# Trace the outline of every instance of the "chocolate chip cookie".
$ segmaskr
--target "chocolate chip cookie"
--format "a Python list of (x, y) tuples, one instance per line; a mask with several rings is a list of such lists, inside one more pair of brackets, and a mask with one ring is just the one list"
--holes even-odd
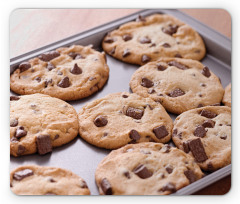
[(225, 89), (225, 91), (222, 102), (224, 105), (231, 107), (231, 83), (229, 84), (228, 85)]
[(101, 161), (96, 170), (95, 175), (96, 183), (98, 186), (100, 194), (111, 195), (165, 195), (173, 193), (180, 189), (201, 178), (202, 178), (203, 174), (200, 168), (191, 156), (176, 148), (168, 145), (157, 143), (147, 142), (149, 143), (129, 144), (119, 149), (114, 150)]
[(122, 61), (129, 63), (142, 65), (150, 61), (154, 61), (162, 57), (175, 57), (192, 59), (196, 60), (200, 60), (204, 57), (206, 52), (204, 42), (197, 32), (189, 26), (175, 18), (171, 16), (163, 14), (156, 14), (146, 17), (139, 16), (136, 21), (127, 23), (121, 26), (117, 29), (107, 34), (103, 39), (102, 46), (105, 52), (114, 57)]
[(74, 46), (60, 48), (56, 50), (41, 54), (40, 56), (25, 62), (21, 63), (11, 76), (10, 79), (10, 87), (12, 91), (22, 95), (26, 94), (41, 93), (65, 100), (77, 100), (89, 96), (103, 87), (107, 80), (109, 75), (109, 69), (106, 63), (105, 54), (94, 50), (89, 46), (84, 47), (79, 45), (72, 45)]
[(214, 171), (227, 165), (231, 163), (231, 108), (224, 106), (208, 106), (205, 107), (194, 109), (183, 113), (177, 117), (174, 123), (172, 138), (176, 146), (187, 153), (193, 156), (195, 160), (203, 170), (210, 171)]
[(68, 170), (63, 169), (54, 167), (30, 166), (20, 166), (11, 172), (10, 177), (10, 187), (13, 193), (20, 195), (90, 195), (90, 192), (86, 183), (82, 178)]
[(59, 99), (45, 95), (41, 94), (31, 94), (33, 95), (17, 96), (10, 96), (10, 151), (11, 155), (16, 156), (31, 154), (38, 152), (41, 155), (51, 152), (53, 147), (60, 146), (69, 142), (77, 136), (78, 132), (78, 121), (77, 114), (75, 110), (72, 106), (65, 102)]
[(196, 60), (172, 58), (166, 58), (153, 62), (151, 62), (139, 68), (133, 75), (130, 82), (130, 86), (133, 92), (145, 97), (149, 97), (155, 101), (160, 103), (170, 112), (177, 114), (179, 114), (190, 109), (210, 105), (219, 105), (222, 99), (224, 92), (224, 90), (218, 77), (206, 66)]
[(135, 143), (151, 141), (165, 143), (171, 139), (172, 120), (163, 107), (159, 104), (150, 99), (143, 98), (135, 94), (131, 94), (126, 92), (110, 94), (100, 99), (98, 99), (85, 105), (79, 112), (79, 132), (81, 137), (88, 142), (98, 147), (109, 149), (113, 149), (121, 147), (129, 143)]

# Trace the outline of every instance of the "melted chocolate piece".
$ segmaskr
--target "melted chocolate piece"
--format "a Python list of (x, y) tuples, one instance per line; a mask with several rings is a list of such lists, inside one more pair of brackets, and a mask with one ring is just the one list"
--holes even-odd
[(185, 170), (184, 173), (187, 178), (189, 181), (189, 183), (192, 183), (196, 181), (197, 180), (196, 176), (192, 170)]
[(144, 63), (146, 63), (150, 61), (151, 59), (149, 56), (145, 55), (143, 55), (141, 61)]
[(147, 37), (143, 37), (139, 39), (139, 42), (142, 44), (146, 44), (151, 43), (151, 39), (150, 39)]
[(175, 89), (168, 94), (168, 96), (173, 97), (178, 97), (183, 95), (186, 93), (184, 91), (178, 88)]
[(22, 137), (27, 135), (27, 131), (25, 131), (23, 126), (19, 126), (16, 131), (15, 133), (15, 137), (18, 138)]
[(192, 153), (197, 162), (203, 162), (207, 160), (208, 158), (207, 156), (204, 148), (200, 138), (199, 138), (189, 141), (188, 145), (190, 150)]
[(132, 36), (130, 34), (126, 34), (122, 36), (122, 37), (124, 41), (128, 41), (132, 39)]
[(41, 155), (43, 155), (47, 153), (52, 152), (52, 144), (51, 140), (50, 135), (41, 135), (37, 136), (36, 142), (38, 151), (38, 153)]
[(55, 58), (60, 56), (60, 53), (57, 51), (49, 51), (51, 52), (47, 52), (40, 55), (39, 58), (41, 60), (47, 62)]
[(98, 127), (102, 127), (107, 125), (108, 121), (106, 117), (107, 116), (104, 116), (100, 115), (96, 117), (94, 121), (94, 124)]
[(144, 77), (145, 78), (142, 78), (141, 86), (148, 88), (152, 87), (153, 85), (154, 87), (154, 83), (150, 80), (149, 79)]
[(30, 67), (31, 69), (31, 64), (28, 62), (24, 62), (20, 64), (18, 68), (20, 69), (20, 73), (21, 73), (29, 69)]
[(68, 78), (67, 76), (65, 77), (56, 85), (62, 88), (66, 88), (70, 86), (69, 76)]
[(33, 175), (34, 174), (32, 170), (30, 169), (23, 169), (25, 170), (18, 171), (13, 174), (13, 179), (19, 181), (20, 181), (25, 178)]
[(188, 66), (187, 68), (187, 66), (180, 63), (176, 61), (172, 61), (168, 62), (169, 67), (170, 66), (174, 66), (182, 70), (185, 70), (189, 68)]
[(132, 140), (136, 141), (140, 139), (141, 137), (139, 133), (135, 130), (133, 130), (135, 129), (131, 130), (129, 136)]
[(131, 107), (128, 107), (127, 112), (126, 110), (126, 115), (133, 118), (138, 120), (141, 119), (144, 113), (144, 111), (143, 110)]
[(159, 126), (153, 129), (153, 131), (155, 135), (158, 139), (161, 139), (165, 137), (169, 134), (165, 126), (163, 125), (161, 126)]
[(100, 184), (100, 186), (102, 190), (105, 195), (112, 195), (113, 193), (111, 185), (109, 181), (105, 178), (103, 178)]
[(208, 128), (214, 128), (215, 124), (215, 121), (214, 121), (210, 119), (206, 120), (205, 120), (202, 125), (203, 127)]
[(217, 114), (208, 110), (203, 109), (203, 110), (200, 111), (202, 112), (198, 113), (202, 116), (207, 117), (205, 118), (210, 118), (211, 119), (216, 117), (217, 115)]
[(204, 137), (206, 136), (206, 132), (208, 132), (204, 129), (206, 128), (200, 125), (198, 126), (197, 126), (194, 132), (194, 136), (203, 138)]
[(146, 169), (148, 168), (141, 164), (137, 166), (133, 171), (137, 176), (143, 179), (145, 179), (151, 177), (153, 174), (150, 170)]
[(206, 77), (209, 78), (211, 75), (209, 68), (205, 66), (202, 71), (201, 73)]

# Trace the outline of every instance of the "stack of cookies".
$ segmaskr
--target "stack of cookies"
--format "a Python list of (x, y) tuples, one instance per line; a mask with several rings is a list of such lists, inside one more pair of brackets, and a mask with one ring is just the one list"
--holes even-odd
[[(102, 41), (103, 52), (98, 52), (90, 46), (73, 45), (45, 53), (26, 62), (22, 62), (11, 76), (10, 81), (11, 90), (20, 95), (10, 97), (10, 154), (16, 157), (36, 153), (43, 155), (52, 152), (54, 148), (68, 143), (78, 135), (89, 143), (97, 147), (112, 150), (99, 164), (95, 173), (95, 178), (100, 194), (107, 195), (165, 195), (170, 194), (204, 177), (203, 171), (213, 172), (231, 163), (231, 84), (224, 90), (218, 77), (206, 66), (199, 61), (205, 56), (206, 52), (204, 42), (198, 33), (189, 26), (175, 18), (164, 14), (156, 14), (146, 17), (139, 16), (136, 21), (127, 23), (107, 34)], [(10, 183), (11, 188), (14, 193), (24, 195), (90, 195), (87, 183), (81, 178), (68, 170), (54, 167), (22, 166), (11, 172)], [(132, 93), (127, 92), (111, 93), (104, 97), (85, 104), (78, 113), (67, 101), (82, 99), (102, 89), (108, 80), (109, 70), (106, 60), (105, 52), (120, 61), (140, 66), (132, 76), (129, 83)], [(175, 121), (170, 118), (169, 113), (177, 114)]]

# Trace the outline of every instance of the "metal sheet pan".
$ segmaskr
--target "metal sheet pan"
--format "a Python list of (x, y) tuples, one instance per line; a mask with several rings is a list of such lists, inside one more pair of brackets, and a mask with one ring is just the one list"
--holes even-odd
[[(192, 27), (201, 35), (205, 42), (207, 50), (207, 54), (202, 61), (202, 63), (209, 67), (216, 75), (220, 77), (224, 88), (231, 82), (231, 40), (194, 19), (177, 10), (150, 9), (152, 10), (144, 10), (122, 18), (97, 27), (87, 31), (70, 37), (20, 56), (10, 59), (10, 73), (14, 71), (18, 64), (42, 53), (48, 51), (64, 46), (75, 44), (87, 45), (92, 44), (94, 48), (101, 51), (101, 41), (106, 33), (117, 28), (122, 24), (136, 19), (138, 15), (147, 16), (156, 13), (163, 13), (171, 15), (190, 25)], [(90, 145), (78, 136), (78, 137), (69, 143), (61, 147), (54, 149), (52, 153), (42, 156), (36, 154), (27, 156), (23, 156), (18, 158), (10, 157), (10, 170), (22, 165), (34, 164), (44, 166), (54, 166), (68, 169), (85, 179), (90, 189), (92, 195), (98, 195), (98, 191), (95, 182), (95, 170), (98, 164), (110, 151)], [(132, 75), (139, 66), (127, 64), (115, 59), (110, 56), (107, 56), (107, 60), (110, 70), (109, 80), (102, 90), (87, 98), (80, 100), (70, 102), (78, 112), (83, 105), (94, 100), (102, 97), (110, 93), (125, 91), (130, 91), (129, 86), (129, 82)], [(213, 173), (209, 173), (203, 178), (177, 191), (174, 195), (189, 195), (201, 189), (230, 174), (231, 174), (231, 165), (229, 165)], [(172, 114), (170, 114), (173, 120), (174, 120), (176, 116)]]

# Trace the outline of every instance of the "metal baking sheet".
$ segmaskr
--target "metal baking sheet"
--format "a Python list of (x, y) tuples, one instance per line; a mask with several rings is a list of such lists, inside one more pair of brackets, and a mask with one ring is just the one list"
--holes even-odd
[[(207, 54), (202, 61), (202, 63), (209, 67), (215, 74), (221, 78), (221, 81), (224, 88), (231, 82), (231, 40), (178, 10), (158, 9), (153, 9), (149, 10), (143, 10), (138, 12), (87, 31), (70, 37), (49, 45), (33, 51), (11, 59), (10, 62), (10, 72), (12, 73), (18, 65), (18, 64), (42, 53), (48, 51), (64, 46), (75, 44), (87, 45), (92, 44), (94, 48), (101, 51), (101, 42), (106, 33), (117, 28), (122, 24), (136, 19), (138, 15), (147, 16), (156, 13), (164, 13), (174, 16), (194, 28), (203, 37), (207, 50)], [(99, 148), (98, 148), (86, 142), (79, 136), (69, 143), (61, 147), (55, 148), (52, 153), (42, 156), (37, 154), (19, 157), (18, 158), (10, 157), (10, 171), (21, 165), (27, 165), (31, 164), (45, 166), (53, 166), (68, 169), (85, 179), (88, 185), (92, 195), (98, 195), (98, 191), (95, 182), (95, 170), (100, 161), (111, 151)], [(139, 66), (124, 63), (109, 56), (107, 56), (107, 60), (110, 70), (109, 80), (102, 90), (87, 98), (75, 101), (69, 103), (73, 105), (77, 112), (79, 111), (81, 107), (87, 103), (111, 93), (125, 91), (130, 91), (129, 86), (129, 82), (132, 75)], [(230, 174), (231, 174), (231, 165), (229, 165), (213, 173), (209, 173), (203, 178), (179, 190), (173, 195), (190, 195)], [(170, 114), (173, 120), (177, 116)]]

